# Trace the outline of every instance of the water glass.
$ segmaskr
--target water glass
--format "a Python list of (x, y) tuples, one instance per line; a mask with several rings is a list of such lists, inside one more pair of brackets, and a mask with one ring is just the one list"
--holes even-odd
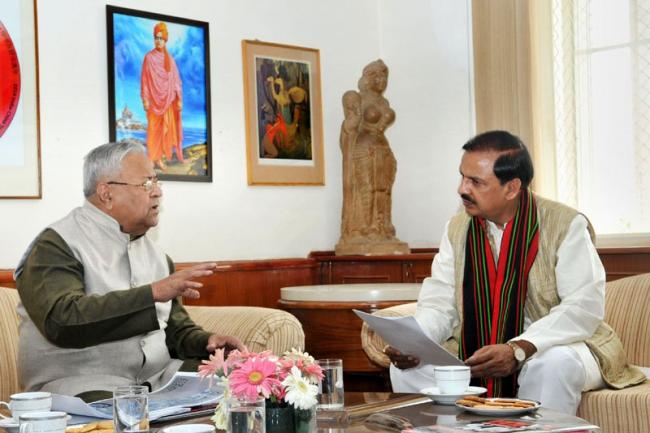
[(227, 400), (227, 433), (265, 433), (266, 424), (265, 421), (265, 399), (261, 397), (253, 401), (232, 397)]
[(323, 375), (323, 379), (319, 385), (318, 402), (318, 408), (322, 410), (334, 410), (341, 409), (344, 405), (343, 365), (341, 359), (321, 359), (316, 361), (318, 365), (322, 368)]
[(124, 386), (116, 388), (113, 394), (113, 417), (116, 433), (149, 432), (148, 392), (147, 386), (134, 386)]

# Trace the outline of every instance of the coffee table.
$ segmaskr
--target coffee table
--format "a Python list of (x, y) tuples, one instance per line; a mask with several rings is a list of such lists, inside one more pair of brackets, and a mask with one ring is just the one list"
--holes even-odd
[[(368, 424), (371, 415), (381, 412), (403, 417), (410, 421), (414, 426), (424, 426), (438, 424), (450, 425), (458, 421), (473, 421), (489, 419), (490, 417), (470, 414), (454, 406), (446, 406), (435, 404), (427, 397), (417, 394), (375, 393), (345, 392), (346, 407), (343, 411), (318, 411), (318, 431), (330, 433), (373, 433), (395, 431)], [(578, 417), (567, 415), (542, 407), (533, 414), (528, 414), (541, 422), (552, 423), (569, 423), (578, 426), (589, 426), (587, 422)], [(151, 432), (155, 432), (164, 426), (194, 423), (211, 423), (209, 417), (204, 416), (199, 418), (177, 422), (154, 425)], [(499, 418), (519, 418), (503, 416)], [(589, 431), (598, 431), (598, 429), (593, 429)]]

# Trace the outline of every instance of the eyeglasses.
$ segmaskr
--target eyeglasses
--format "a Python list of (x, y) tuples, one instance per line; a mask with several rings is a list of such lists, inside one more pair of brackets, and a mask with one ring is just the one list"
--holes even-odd
[(155, 36), (154, 39), (155, 40), (165, 40), (164, 37), (159, 36)]
[(156, 187), (162, 187), (162, 182), (157, 178), (148, 179), (140, 184), (135, 184), (123, 182), (113, 181), (106, 182), (107, 184), (112, 185), (117, 185), (132, 186), (139, 187), (143, 188), (146, 192), (150, 192)]

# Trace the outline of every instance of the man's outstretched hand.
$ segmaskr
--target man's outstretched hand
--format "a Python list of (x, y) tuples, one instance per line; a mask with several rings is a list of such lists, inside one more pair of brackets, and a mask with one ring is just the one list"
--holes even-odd
[(236, 349), (242, 352), (247, 352), (246, 346), (238, 339), (232, 336), (223, 335), (217, 334), (213, 334), (209, 337), (206, 349), (209, 353), (213, 353), (217, 349), (224, 348), (226, 353)]
[(193, 280), (202, 277), (212, 275), (217, 266), (216, 263), (203, 263), (178, 271), (163, 279), (152, 283), (153, 300), (157, 302), (165, 302), (180, 296), (186, 297), (192, 299), (197, 299), (201, 296), (197, 289), (201, 288), (203, 284)]

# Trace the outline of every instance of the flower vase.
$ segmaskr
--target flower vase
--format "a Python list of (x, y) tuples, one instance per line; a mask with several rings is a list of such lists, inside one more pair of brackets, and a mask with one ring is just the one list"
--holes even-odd
[(271, 406), (267, 405), (266, 410), (266, 433), (290, 433), (294, 431), (294, 410), (293, 406), (286, 406), (282, 407), (278, 406)]
[(311, 407), (313, 408), (307, 409), (294, 409), (294, 433), (317, 433), (317, 425), (316, 406)]

